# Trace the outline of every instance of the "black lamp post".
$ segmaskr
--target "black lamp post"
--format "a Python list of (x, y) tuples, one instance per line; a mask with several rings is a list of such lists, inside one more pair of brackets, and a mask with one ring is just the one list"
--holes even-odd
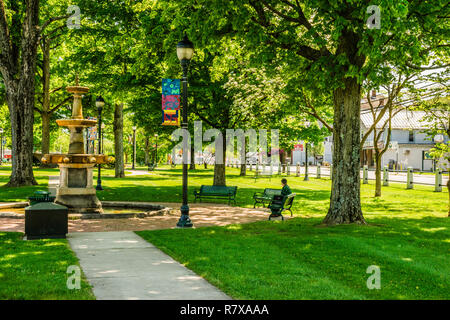
[[(177, 55), (183, 70), (183, 75), (182, 79), (183, 87), (182, 125), (183, 133), (188, 132), (188, 107), (187, 98), (188, 94), (187, 89), (187, 75), (189, 64), (194, 52), (194, 47), (192, 42), (188, 38), (186, 34), (185, 34), (183, 39), (177, 45)], [(189, 217), (188, 194), (188, 148), (187, 139), (183, 138), (183, 173), (182, 177), (183, 179), (182, 196), (183, 200), (181, 208), (181, 216), (177, 224), (177, 227), (184, 228), (192, 227), (193, 225)]]
[(1, 134), (0, 141), (0, 165), (2, 165), (3, 159), (3, 132), (4, 132), (3, 128), (0, 128), (0, 136)]
[[(96, 104), (98, 112), (98, 153), (102, 155), (102, 142), (101, 144), (102, 136), (102, 110), (105, 103), (104, 99), (100, 96), (96, 99)], [(101, 183), (101, 165), (100, 163), (96, 166), (98, 166), (98, 176), (96, 190), (102, 191), (103, 189)]]
[(133, 152), (132, 167), (133, 171), (135, 169), (136, 155), (136, 131), (137, 127), (135, 126), (132, 127), (133, 131)]
[(158, 134), (155, 134), (156, 143), (155, 144), (155, 167), (157, 166), (158, 162)]

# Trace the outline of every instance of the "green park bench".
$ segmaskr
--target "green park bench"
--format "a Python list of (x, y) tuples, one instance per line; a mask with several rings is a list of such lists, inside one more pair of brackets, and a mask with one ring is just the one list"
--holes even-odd
[(236, 203), (235, 199), (237, 191), (237, 186), (210, 186), (202, 185), (199, 190), (195, 190), (194, 193), (195, 198), (194, 203), (198, 199), (201, 201), (202, 198), (222, 198), (228, 199), (228, 204), (230, 204), (232, 200), (233, 201), (235, 205)]
[(254, 208), (255, 208), (257, 204), (263, 203), (262, 204), (264, 208), (266, 203), (270, 204), (275, 194), (276, 195), (280, 195), (281, 193), (281, 189), (279, 189), (265, 188), (263, 192), (256, 192), (253, 196), (254, 201), (255, 199)]
[(291, 217), (293, 216), (291, 208), (293, 204), (293, 201), (296, 195), (297, 194), (293, 193), (286, 196), (278, 195), (274, 195), (273, 199), (269, 206), (267, 207), (271, 209), (271, 213), (268, 220), (271, 220), (271, 218), (277, 217), (281, 216), (282, 220), (284, 220), (284, 218), (282, 214), (283, 211), (288, 211), (291, 213)]

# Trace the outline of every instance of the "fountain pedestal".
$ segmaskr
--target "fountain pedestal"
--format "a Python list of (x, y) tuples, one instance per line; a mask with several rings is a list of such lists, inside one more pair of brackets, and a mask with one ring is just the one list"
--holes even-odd
[(93, 184), (93, 172), (94, 164), (59, 164), (60, 172), (60, 181), (59, 186), (57, 189), (56, 198), (55, 202), (67, 206), (78, 213), (101, 213), (103, 212), (101, 204), (96, 195), (96, 190)]
[(96, 195), (96, 190), (93, 184), (93, 171), (95, 164), (104, 164), (110, 161), (108, 156), (96, 154), (83, 154), (84, 150), (83, 129), (96, 126), (97, 121), (84, 119), (82, 114), (81, 95), (88, 92), (89, 88), (78, 86), (78, 79), (75, 86), (67, 87), (67, 91), (74, 94), (74, 99), (71, 119), (61, 119), (56, 121), (59, 126), (68, 127), (70, 132), (70, 139), (69, 150), (67, 154), (47, 154), (43, 156), (42, 163), (57, 163), (60, 169), (60, 182), (57, 190), (55, 203), (63, 205), (69, 208), (69, 213), (103, 213), (102, 206)]

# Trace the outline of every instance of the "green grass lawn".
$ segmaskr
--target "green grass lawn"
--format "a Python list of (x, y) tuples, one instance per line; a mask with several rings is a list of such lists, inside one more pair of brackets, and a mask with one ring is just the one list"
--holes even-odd
[(26, 241), (22, 240), (23, 234), (12, 232), (0, 232), (0, 299), (95, 299), (90, 286), (83, 276), (81, 280), (81, 289), (77, 289), (69, 290), (66, 284), (69, 274), (67, 274), (67, 267), (73, 265), (79, 266), (78, 261), (65, 239), (53, 239)]
[[(236, 299), (450, 299), (450, 268), (449, 264), (450, 242), (447, 213), (448, 192), (435, 193), (432, 186), (415, 185), (413, 190), (405, 190), (405, 184), (394, 184), (382, 188), (382, 198), (373, 198), (374, 184), (361, 185), (361, 199), (364, 215), (369, 225), (365, 226), (352, 225), (329, 227), (319, 226), (328, 208), (331, 184), (329, 179), (312, 179), (307, 182), (292, 175), (287, 178), (293, 192), (297, 193), (293, 208), (294, 218), (287, 221), (264, 221), (250, 224), (182, 230), (177, 229), (137, 232), (142, 236)], [(171, 169), (167, 166), (162, 166), (149, 174), (115, 179), (112, 170), (103, 171), (103, 191), (97, 193), (102, 200), (125, 200), (163, 202), (181, 202), (181, 168)], [(280, 177), (253, 179), (250, 171), (248, 177), (240, 177), (238, 169), (227, 168), (227, 185), (238, 185), (238, 206), (253, 207), (252, 194), (266, 187), (280, 188)], [(193, 190), (203, 184), (212, 184), (212, 170), (199, 169), (189, 172), (189, 201), (193, 201)], [(381, 290), (369, 290), (366, 286), (368, 275), (365, 270), (373, 264), (381, 268)], [(46, 183), (46, 174), (57, 175), (57, 170), (36, 170), (37, 179)], [(11, 200), (20, 197), (20, 189), (13, 193), (8, 193), (7, 198)], [(4, 191), (0, 188), (0, 196), (5, 199)]]

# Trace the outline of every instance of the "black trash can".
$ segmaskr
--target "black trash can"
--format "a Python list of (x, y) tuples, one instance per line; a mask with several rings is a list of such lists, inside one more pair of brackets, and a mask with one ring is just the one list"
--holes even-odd
[(25, 208), (25, 234), (28, 240), (54, 238), (66, 238), (66, 234), (68, 233), (68, 209), (67, 207), (50, 202), (41, 202)]
[(271, 213), (269, 217), (269, 220), (276, 217), (281, 217), (283, 221), (284, 219), (284, 218), (281, 212), (282, 212), (284, 203), (286, 199), (286, 197), (282, 195), (274, 195), (271, 203), (268, 208), (271, 210)]
[(32, 205), (36, 204), (40, 202), (54, 202), (54, 201), (56, 197), (50, 195), (50, 192), (46, 191), (39, 190), (34, 192), (33, 196), (29, 197), (30, 205)]

